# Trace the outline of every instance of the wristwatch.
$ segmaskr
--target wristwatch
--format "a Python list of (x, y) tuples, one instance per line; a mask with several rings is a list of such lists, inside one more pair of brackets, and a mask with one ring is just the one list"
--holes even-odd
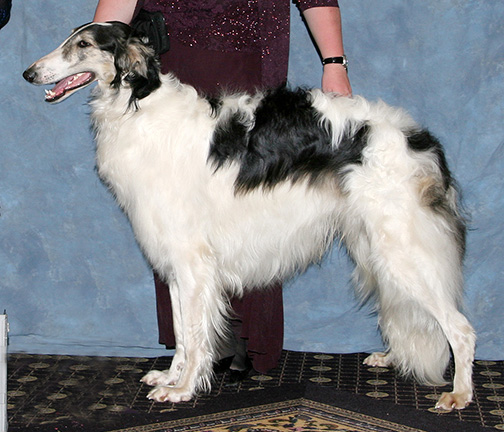
[(324, 65), (329, 64), (333, 64), (333, 63), (337, 64), (341, 64), (347, 71), (348, 67), (348, 62), (347, 58), (344, 54), (343, 56), (333, 57), (329, 57), (322, 60), (322, 64)]

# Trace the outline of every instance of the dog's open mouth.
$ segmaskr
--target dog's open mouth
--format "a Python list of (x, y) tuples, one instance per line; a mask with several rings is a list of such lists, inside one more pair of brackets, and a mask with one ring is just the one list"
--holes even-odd
[(69, 95), (75, 91), (83, 87), (88, 85), (94, 81), (95, 77), (94, 73), (88, 72), (83, 72), (67, 77), (60, 81), (50, 90), (46, 90), (45, 101), (52, 103), (56, 102)]

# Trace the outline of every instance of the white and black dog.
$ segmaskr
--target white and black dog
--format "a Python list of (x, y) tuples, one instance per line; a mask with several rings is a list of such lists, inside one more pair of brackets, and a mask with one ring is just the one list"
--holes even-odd
[(89, 24), (76, 29), (56, 50), (32, 64), (23, 75), (32, 84), (58, 84), (46, 93), (47, 102), (61, 101), (76, 90), (97, 81), (90, 104), (97, 145), (97, 164), (100, 177), (109, 185), (131, 222), (138, 242), (153, 267), (170, 285), (177, 347), (170, 370), (149, 372), (142, 381), (155, 387), (148, 396), (157, 401), (181, 401), (210, 386), (212, 364), (226, 330), (229, 295), (240, 295), (245, 287), (260, 286), (291, 276), (321, 258), (338, 236), (356, 263), (355, 280), (359, 297), (376, 299), (381, 331), (388, 350), (366, 358), (368, 365), (394, 366), (425, 384), (441, 384), (452, 350), (455, 363), (453, 392), (443, 393), (436, 407), (445, 409), (464, 408), (471, 400), (475, 332), (460, 310), (463, 286), (462, 265), (465, 241), (465, 225), (458, 208), (457, 195), (440, 143), (401, 110), (359, 98), (344, 98), (314, 90), (280, 88), (259, 93), (226, 95), (208, 100), (170, 74), (161, 76), (154, 52), (123, 23)]

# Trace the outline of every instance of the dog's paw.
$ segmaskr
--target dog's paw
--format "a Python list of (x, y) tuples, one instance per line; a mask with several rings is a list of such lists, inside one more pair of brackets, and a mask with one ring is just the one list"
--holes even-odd
[(176, 384), (176, 381), (174, 382), (166, 371), (151, 370), (145, 376), (144, 375), (140, 381), (150, 386), (172, 386)]
[(469, 392), (465, 393), (443, 392), (435, 407), (437, 409), (445, 411), (451, 411), (454, 409), (464, 409), (472, 400), (472, 394)]
[(390, 366), (390, 357), (385, 353), (379, 352), (375, 352), (367, 357), (363, 362), (363, 364), (374, 367), (386, 367)]
[(148, 393), (147, 398), (153, 400), (157, 402), (171, 402), (176, 403), (184, 401), (188, 401), (193, 397), (193, 392), (186, 390), (188, 389), (173, 387), (157, 386)]

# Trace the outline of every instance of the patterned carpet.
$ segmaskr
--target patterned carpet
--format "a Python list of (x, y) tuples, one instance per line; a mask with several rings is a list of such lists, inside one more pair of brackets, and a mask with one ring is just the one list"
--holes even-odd
[[(8, 361), (8, 411), (9, 431), (91, 431), (95, 432), (116, 431), (196, 431), (215, 432), (220, 431), (251, 432), (347, 430), (354, 431), (478, 430), (483, 426), (504, 431), (504, 362), (476, 361), (474, 377), (476, 394), (474, 403), (464, 410), (448, 413), (439, 413), (432, 408), (440, 393), (447, 389), (438, 387), (422, 387), (411, 381), (404, 381), (390, 369), (369, 367), (361, 364), (366, 354), (333, 355), (284, 351), (280, 365), (266, 375), (253, 373), (239, 385), (230, 386), (227, 372), (218, 373), (211, 393), (181, 404), (159, 404), (146, 399), (149, 388), (138, 381), (150, 369), (167, 369), (172, 358), (164, 357), (153, 359), (30, 355), (26, 354), (10, 354)], [(444, 422), (457, 425), (454, 429), (444, 426)], [(448, 375), (453, 375), (453, 368), (449, 368)]]

